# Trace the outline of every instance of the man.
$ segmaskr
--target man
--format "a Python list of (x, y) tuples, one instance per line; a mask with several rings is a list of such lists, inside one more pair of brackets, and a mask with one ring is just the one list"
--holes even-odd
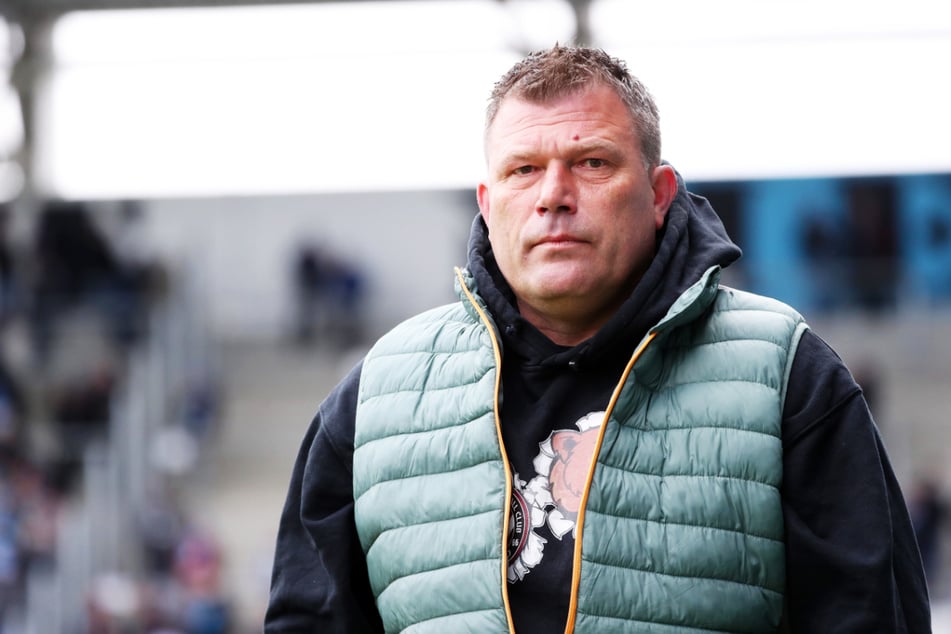
[(301, 446), (278, 536), (266, 632), (778, 632), (929, 632), (929, 605), (918, 552), (904, 502), (860, 390), (843, 364), (792, 309), (778, 302), (718, 285), (719, 271), (741, 256), (707, 201), (688, 193), (673, 167), (661, 162), (657, 109), (648, 93), (620, 62), (598, 50), (556, 46), (517, 63), (496, 85), (488, 110), (485, 140), (488, 175), (478, 188), (479, 215), (473, 224), (467, 269), (455, 272), (459, 302), (418, 315), (385, 335), (322, 404)]

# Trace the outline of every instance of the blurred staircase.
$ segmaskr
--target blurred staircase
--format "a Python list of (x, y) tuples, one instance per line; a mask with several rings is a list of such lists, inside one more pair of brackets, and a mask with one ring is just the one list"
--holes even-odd
[(304, 347), (286, 343), (239, 342), (222, 344), (219, 348), (224, 410), (206, 453), (208, 463), (198, 469), (197, 485), (188, 494), (188, 513), (199, 527), (206, 529), (219, 541), (224, 553), (224, 581), (228, 594), (233, 598), (242, 627), (239, 632), (259, 632), (266, 604), (277, 526), (292, 468), (305, 432), (320, 402), (359, 357), (318, 346)]

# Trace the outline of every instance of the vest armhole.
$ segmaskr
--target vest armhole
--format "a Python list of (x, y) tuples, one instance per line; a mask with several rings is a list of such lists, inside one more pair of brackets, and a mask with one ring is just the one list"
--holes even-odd
[(801, 320), (797, 325), (790, 339), (783, 379), (780, 398), (780, 402), (784, 408), (788, 385), (796, 355), (798, 350), (798, 346), (802, 336), (809, 328), (808, 324)]

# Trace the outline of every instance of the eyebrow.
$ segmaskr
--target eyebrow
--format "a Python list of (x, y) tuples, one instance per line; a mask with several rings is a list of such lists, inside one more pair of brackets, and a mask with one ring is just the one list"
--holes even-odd
[(618, 144), (611, 141), (595, 140), (579, 142), (575, 149), (581, 154), (596, 153), (603, 153), (613, 155), (618, 154)]
[[(572, 141), (572, 145), (569, 146), (569, 153), (575, 155), (602, 154), (613, 157), (620, 153), (617, 145), (609, 141), (593, 140), (576, 142)], [(515, 148), (514, 150), (504, 153), (500, 158), (499, 163), (502, 165), (525, 162), (531, 163), (539, 153), (538, 151), (520, 148)]]

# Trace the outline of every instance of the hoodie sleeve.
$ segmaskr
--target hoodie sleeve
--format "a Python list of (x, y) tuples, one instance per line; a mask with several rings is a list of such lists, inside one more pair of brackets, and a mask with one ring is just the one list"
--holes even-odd
[(783, 419), (784, 467), (783, 497), (787, 555), (787, 620), (790, 631), (797, 634), (890, 632), (915, 634), (931, 632), (929, 600), (917, 544), (904, 499), (861, 389), (836, 353), (817, 336), (808, 331), (800, 342), (789, 381)]
[(263, 630), (268, 634), (337, 634), (357, 634), (383, 632), (382, 626), (369, 585), (365, 558), (355, 530), (352, 485), (352, 455), (358, 383), (362, 364), (358, 364), (322, 403), (304, 438), (295, 464), (278, 531), (272, 576), (270, 598)]

